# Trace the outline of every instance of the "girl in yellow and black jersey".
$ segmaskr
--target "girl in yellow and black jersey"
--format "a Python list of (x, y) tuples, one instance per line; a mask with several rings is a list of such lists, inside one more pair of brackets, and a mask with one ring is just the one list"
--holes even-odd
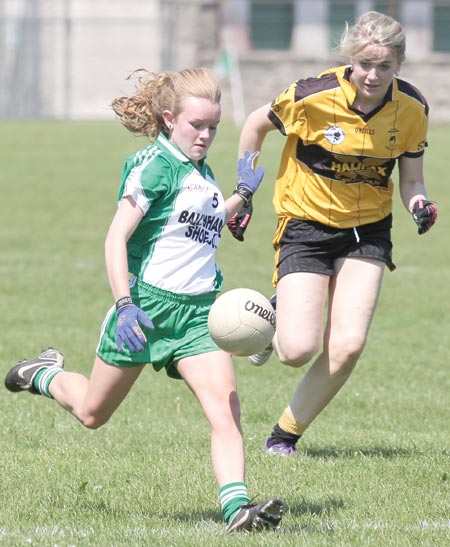
[[(426, 144), (428, 120), (428, 103), (417, 89), (397, 76), (405, 56), (405, 36), (402, 26), (390, 17), (374, 11), (361, 16), (352, 28), (347, 28), (341, 40), (340, 51), (350, 61), (348, 65), (329, 70), (316, 77), (295, 81), (271, 103), (259, 108), (248, 116), (241, 133), (239, 151), (260, 151), (267, 132), (277, 129), (287, 137), (276, 182), (273, 203), (279, 221), (274, 239), (275, 257), (274, 284), (276, 288), (277, 329), (272, 345), (263, 352), (248, 358), (254, 365), (261, 365), (271, 356), (273, 348), (280, 362), (298, 368), (316, 357), (265, 443), (265, 450), (285, 455), (296, 455), (296, 443), (309, 425), (328, 404), (348, 379), (364, 347), (381, 287), (385, 263), (393, 271), (391, 234), (393, 184), (390, 176), (398, 164), (401, 199), (417, 224), (419, 234), (426, 232), (436, 222), (437, 206), (428, 200), (423, 177), (423, 157)], [(326, 303), (329, 307), (326, 324), (322, 325)]]

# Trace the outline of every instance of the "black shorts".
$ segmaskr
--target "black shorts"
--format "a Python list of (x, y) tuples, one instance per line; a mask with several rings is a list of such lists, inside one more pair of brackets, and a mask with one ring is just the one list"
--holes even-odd
[(320, 273), (331, 276), (335, 275), (335, 260), (340, 258), (351, 257), (379, 259), (384, 262), (392, 272), (395, 268), (391, 258), (392, 252), (391, 232), (392, 224), (392, 214), (379, 221), (354, 228), (340, 229), (329, 227), (317, 222), (294, 219), (289, 220), (281, 237), (279, 245), (278, 262), (276, 266), (278, 280), (289, 273), (302, 272)]

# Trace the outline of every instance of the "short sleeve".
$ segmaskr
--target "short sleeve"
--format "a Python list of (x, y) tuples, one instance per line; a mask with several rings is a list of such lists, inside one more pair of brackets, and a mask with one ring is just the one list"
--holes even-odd
[(411, 140), (408, 144), (407, 149), (403, 155), (406, 157), (419, 157), (424, 154), (425, 149), (428, 145), (427, 141), (428, 123), (428, 116), (424, 114), (421, 117), (421, 121), (417, 125), (417, 131), (412, 136)]
[(294, 82), (282, 93), (273, 101), (269, 113), (269, 118), (282, 134), (287, 135), (292, 134), (297, 132), (297, 127), (299, 120), (299, 110), (302, 106), (295, 100), (296, 92), (296, 82)]
[(153, 157), (138, 163), (126, 161), (122, 173), (122, 181), (121, 188), (119, 192), (119, 200), (129, 195), (146, 215), (153, 201), (167, 193), (170, 176), (170, 166), (158, 157)]

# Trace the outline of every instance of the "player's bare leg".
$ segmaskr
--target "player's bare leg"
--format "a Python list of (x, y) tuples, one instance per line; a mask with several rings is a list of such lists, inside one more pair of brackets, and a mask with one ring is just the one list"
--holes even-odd
[(300, 272), (287, 275), (280, 279), (277, 286), (277, 328), (273, 343), (278, 359), (283, 363), (295, 367), (299, 367), (310, 361), (320, 348), (323, 336), (324, 311), (331, 277), (325, 275)]
[(279, 359), (286, 364), (293, 366), (302, 366), (308, 361), (320, 345), (319, 334), (322, 322), (327, 292), (329, 293), (328, 315), (322, 351), (301, 381), (289, 405), (283, 413), (271, 436), (266, 441), (266, 450), (286, 455), (296, 455), (295, 443), (314, 419), (328, 404), (348, 379), (365, 345), (369, 328), (376, 306), (384, 272), (384, 263), (377, 260), (348, 258), (337, 261), (336, 275), (327, 283), (323, 276), (312, 274), (292, 274), (281, 278), (278, 288), (277, 307), (279, 311), (275, 346)]
[(240, 407), (237, 393), (235, 372), (230, 356), (222, 351), (201, 354), (180, 360), (177, 369), (198, 400), (211, 426), (211, 453), (214, 472), (219, 486), (234, 481), (244, 481), (244, 464), (245, 460), (242, 433), (240, 422)]
[(213, 469), (219, 488), (219, 497), (228, 532), (247, 532), (259, 529), (277, 530), (280, 526), (283, 512), (283, 504), (278, 498), (271, 498), (260, 503), (250, 503), (245, 482), (245, 457), (240, 418), (240, 407), (236, 387), (236, 379), (233, 364), (229, 355), (221, 350), (183, 359), (178, 364), (178, 371), (197, 398), (211, 426), (211, 452)]
[(371, 259), (352, 259), (340, 259), (337, 269), (337, 275), (331, 279), (328, 317), (325, 335), (323, 352), (320, 354), (299, 385), (290, 404), (290, 409), (295, 420), (306, 426), (323, 410), (349, 378), (365, 346), (370, 325), (376, 308), (385, 266), (383, 262)]
[(89, 379), (79, 373), (64, 371), (54, 377), (49, 389), (50, 393), (57, 402), (76, 417), (82, 424), (91, 429), (95, 429), (106, 423), (121, 403), (142, 371), (145, 365), (129, 368), (117, 367), (106, 363), (97, 356)]

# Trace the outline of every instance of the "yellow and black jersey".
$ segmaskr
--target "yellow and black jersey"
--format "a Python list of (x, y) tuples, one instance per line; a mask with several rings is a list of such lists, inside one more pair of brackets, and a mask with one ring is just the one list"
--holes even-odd
[(349, 82), (350, 68), (342, 66), (328, 71), (315, 78), (299, 80), (291, 84), (272, 104), (269, 117), (273, 124), (287, 137), (277, 178), (273, 202), (277, 216), (286, 221), (292, 218), (312, 220), (337, 228), (348, 228), (379, 221), (391, 213), (393, 186), (391, 174), (399, 156), (416, 157), (424, 153), (428, 123), (428, 104), (417, 89), (407, 82), (395, 77), (382, 104), (367, 115), (351, 108), (356, 96), (356, 88)]

